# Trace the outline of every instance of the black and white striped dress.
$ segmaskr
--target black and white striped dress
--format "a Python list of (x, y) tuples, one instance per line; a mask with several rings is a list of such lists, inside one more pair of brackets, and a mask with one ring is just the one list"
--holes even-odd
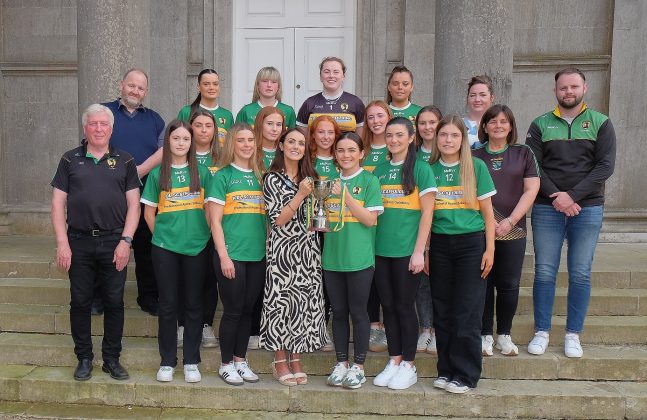
[(319, 235), (315, 232), (308, 232), (306, 224), (307, 200), (303, 202), (291, 220), (282, 227), (274, 225), (276, 219), (288, 202), (294, 198), (298, 188), (285, 174), (273, 172), (267, 175), (264, 182), (263, 189), (266, 211), (271, 225), (267, 245), (267, 258), (266, 279), (261, 322), (260, 341), (261, 347), (271, 351), (286, 350), (294, 353), (311, 352), (321, 348), (324, 343), (325, 325), (323, 287), (321, 264), (321, 244)]

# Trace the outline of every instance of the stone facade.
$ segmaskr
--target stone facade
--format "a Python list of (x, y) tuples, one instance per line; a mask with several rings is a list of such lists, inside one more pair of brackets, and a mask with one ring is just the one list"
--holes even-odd
[[(356, 93), (366, 101), (384, 97), (387, 75), (395, 64), (406, 64), (415, 75), (414, 101), (420, 104), (434, 103), (446, 112), (463, 113), (467, 82), (473, 74), (487, 73), (493, 77), (498, 100), (509, 103), (517, 116), (522, 138), (532, 118), (552, 108), (555, 103), (552, 91), (554, 71), (573, 63), (585, 71), (589, 85), (588, 105), (612, 116), (618, 138), (617, 171), (607, 184), (608, 200), (603, 239), (613, 241), (647, 240), (647, 180), (638, 174), (647, 156), (644, 145), (647, 136), (639, 125), (647, 119), (647, 64), (644, 54), (639, 54), (647, 37), (647, 2), (634, 0), (357, 0), (356, 25)], [(50, 180), (62, 152), (79, 143), (79, 111), (90, 103), (116, 98), (120, 76), (129, 67), (140, 66), (150, 71), (150, 92), (146, 102), (166, 119), (174, 117), (180, 107), (194, 98), (196, 74), (204, 67), (214, 67), (222, 75), (221, 103), (228, 108), (232, 93), (232, 0), (189, 0), (179, 3), (172, 0), (0, 0), (0, 83), (3, 89), (0, 98), (0, 233), (50, 233), (49, 220)]]

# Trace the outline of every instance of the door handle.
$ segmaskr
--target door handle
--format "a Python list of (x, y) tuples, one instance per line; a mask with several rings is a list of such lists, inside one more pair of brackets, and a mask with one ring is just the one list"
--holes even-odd
[(300, 89), (301, 87), (300, 83), (299, 85), (298, 83), (296, 86), (297, 89)]

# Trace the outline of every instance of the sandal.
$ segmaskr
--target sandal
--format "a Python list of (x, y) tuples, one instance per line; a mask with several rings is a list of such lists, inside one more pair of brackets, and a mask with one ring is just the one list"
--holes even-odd
[(280, 384), (287, 386), (294, 386), (299, 385), (294, 375), (290, 373), (280, 376), (279, 375), (276, 368), (276, 364), (281, 363), (285, 363), (287, 362), (286, 358), (281, 360), (274, 360), (271, 364), (273, 376)]
[[(304, 372), (294, 372), (293, 375), (298, 385), (303, 385), (307, 384), (308, 380), (308, 375)], [(292, 368), (291, 364), (294, 362), (300, 362), (299, 358), (295, 359), (291, 359), (289, 360), (290, 366), (290, 368)], [(300, 382), (299, 379), (303, 379)]]

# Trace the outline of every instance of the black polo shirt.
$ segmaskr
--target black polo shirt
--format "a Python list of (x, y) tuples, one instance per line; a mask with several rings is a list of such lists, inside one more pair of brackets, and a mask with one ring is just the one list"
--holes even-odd
[(87, 156), (87, 146), (83, 145), (65, 153), (61, 159), (51, 184), (55, 188), (67, 193), (67, 222), (69, 227), (79, 230), (88, 231), (95, 229), (104, 230), (112, 230), (124, 227), (127, 211), (127, 203), (125, 193), (140, 186), (137, 170), (133, 157), (126, 152), (111, 147), (108, 153), (95, 162), (94, 158)]

